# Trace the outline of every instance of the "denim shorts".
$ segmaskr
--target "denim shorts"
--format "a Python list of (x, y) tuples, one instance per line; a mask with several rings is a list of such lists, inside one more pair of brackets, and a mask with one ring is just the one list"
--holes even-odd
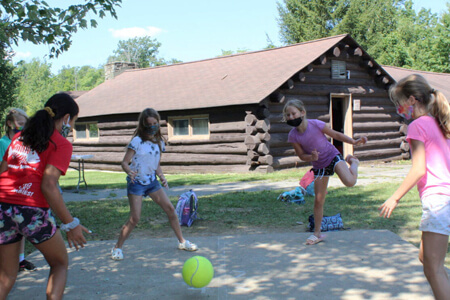
[(313, 171), (315, 177), (319, 177), (321, 178), (325, 176), (333, 176), (335, 172), (335, 167), (338, 162), (343, 161), (344, 161), (342, 154), (338, 154), (331, 162), (327, 167), (319, 169), (312, 168), (311, 170)]
[(149, 195), (149, 194), (157, 191), (162, 188), (162, 187), (157, 179), (156, 179), (152, 181), (147, 185), (143, 185), (137, 181), (132, 182), (130, 178), (128, 176), (126, 177), (127, 183), (127, 194), (129, 194), (141, 196), (145, 196)]
[(0, 245), (10, 244), (18, 242), (25, 236), (32, 244), (39, 244), (53, 237), (57, 230), (57, 227), (55, 219), (52, 214), (50, 208), (43, 208), (0, 203)]

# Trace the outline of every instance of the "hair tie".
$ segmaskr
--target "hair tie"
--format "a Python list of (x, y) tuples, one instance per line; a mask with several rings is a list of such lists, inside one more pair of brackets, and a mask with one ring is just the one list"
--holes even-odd
[(48, 114), (53, 118), (55, 115), (53, 111), (50, 107), (47, 106), (44, 108), (45, 112), (46, 110)]
[(433, 94), (437, 91), (436, 90), (432, 88), (430, 91), (431, 94)]

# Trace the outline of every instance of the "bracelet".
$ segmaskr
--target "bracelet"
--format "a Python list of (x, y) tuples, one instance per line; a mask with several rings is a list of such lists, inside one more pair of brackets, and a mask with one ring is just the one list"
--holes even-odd
[(79, 219), (75, 217), (74, 217), (72, 222), (65, 224), (61, 224), (60, 229), (63, 231), (67, 232), (77, 227), (80, 223)]

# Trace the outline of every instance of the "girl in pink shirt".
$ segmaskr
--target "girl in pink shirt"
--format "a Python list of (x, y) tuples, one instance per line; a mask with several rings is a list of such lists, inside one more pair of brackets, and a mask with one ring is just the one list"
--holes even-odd
[(294, 127), (290, 132), (288, 136), (288, 140), (293, 146), (297, 155), (301, 160), (312, 162), (315, 179), (314, 190), (315, 194), (314, 211), (314, 216), (315, 224), (320, 224), (314, 227), (314, 234), (307, 238), (306, 245), (312, 245), (320, 242), (325, 238), (321, 233), (321, 225), (323, 217), (323, 208), (328, 185), (329, 178), (336, 172), (341, 180), (346, 186), (350, 187), (356, 184), (358, 173), (359, 160), (355, 157), (349, 154), (344, 162), (342, 154), (328, 140), (325, 134), (337, 140), (354, 145), (364, 144), (368, 141), (366, 137), (362, 137), (356, 140), (330, 128), (323, 121), (306, 118), (306, 110), (302, 101), (294, 99), (288, 101), (284, 107), (283, 112), (284, 119), (290, 125)]
[(407, 140), (410, 145), (412, 156), (412, 167), (403, 182), (393, 195), (380, 206), (380, 215), (389, 218), (403, 196), (417, 184), (418, 189), (422, 204), (422, 217), (419, 229), (422, 233), (419, 258), (423, 265), (425, 275), (432, 289), (436, 299), (448, 299), (450, 292), (450, 283), (444, 264), (448, 246), (450, 231), (450, 104), (442, 93), (433, 89), (421, 75), (410, 75), (400, 81), (390, 89), (390, 96), (397, 108), (398, 113), (406, 119), (415, 119), (408, 127)]

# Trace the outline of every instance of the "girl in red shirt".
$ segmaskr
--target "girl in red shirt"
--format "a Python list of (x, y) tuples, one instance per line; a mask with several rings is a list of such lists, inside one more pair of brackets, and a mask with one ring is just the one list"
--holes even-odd
[(69, 166), (72, 152), (72, 144), (65, 138), (74, 125), (79, 109), (75, 101), (68, 94), (60, 93), (51, 97), (45, 105), (44, 109), (38, 111), (28, 122), (22, 132), (15, 135), (3, 158), (0, 169), (0, 299), (5, 299), (16, 281), (19, 259), (20, 241), (24, 236), (41, 252), (50, 266), (50, 270), (47, 288), (47, 299), (62, 299), (66, 282), (68, 265), (68, 257), (66, 247), (62, 236), (57, 227), (53, 212), (62, 222), (60, 229), (66, 231), (69, 246), (77, 249), (87, 243), (82, 232), (90, 232), (82, 226), (77, 218), (72, 217), (65, 204), (57, 185), (60, 176), (65, 174)]

